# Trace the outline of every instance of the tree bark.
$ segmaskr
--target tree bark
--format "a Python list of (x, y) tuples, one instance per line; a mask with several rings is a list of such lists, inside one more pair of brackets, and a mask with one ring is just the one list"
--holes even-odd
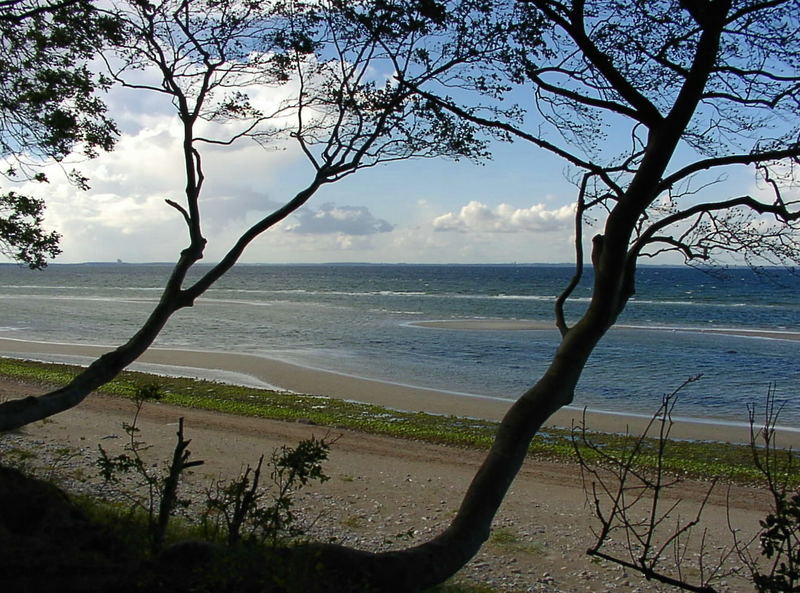
[(457, 515), (445, 531), (425, 543), (403, 550), (374, 553), (332, 545), (311, 545), (300, 548), (302, 554), (311, 554), (322, 568), (322, 574), (317, 574), (302, 586), (309, 592), (366, 590), (390, 593), (415, 593), (443, 582), (452, 576), (474, 556), (489, 536), (492, 522), (498, 509), (527, 455), (532, 438), (553, 413), (572, 401), (575, 387), (591, 352), (607, 328), (592, 322), (595, 316), (589, 314), (565, 335), (549, 367), (539, 381), (513, 404), (499, 426), (494, 443), (467, 491)]

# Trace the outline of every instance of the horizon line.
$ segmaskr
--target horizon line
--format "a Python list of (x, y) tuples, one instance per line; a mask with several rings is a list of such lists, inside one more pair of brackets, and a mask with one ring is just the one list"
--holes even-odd
[[(513, 266), (526, 267), (535, 266), (558, 267), (575, 267), (575, 262), (434, 262), (390, 262), (342, 261), (322, 261), (320, 262), (238, 262), (234, 266), (366, 266)], [(174, 266), (176, 262), (168, 261), (144, 261), (128, 262), (120, 259), (113, 261), (53, 262), (48, 263), (46, 267), (53, 266), (90, 266), (94, 265), (123, 266)], [(787, 268), (781, 265), (770, 265), (755, 266), (744, 264), (721, 264), (711, 267), (727, 269), (732, 268)], [(639, 263), (636, 267), (660, 267), (691, 268), (694, 267), (684, 263)], [(7, 266), (26, 267), (24, 263), (10, 262), (0, 262), (0, 266)], [(220, 263), (213, 261), (198, 261), (196, 265), (211, 266)]]
[[(468, 265), (475, 266), (485, 265), (490, 266), (531, 266), (535, 265), (552, 266), (575, 266), (570, 262), (444, 262), (380, 262), (358, 261), (307, 261), (305, 262), (238, 262), (233, 266), (248, 265), (273, 265), (288, 266), (292, 265), (305, 266), (321, 265), (352, 266), (389, 266), (393, 265), (402, 266)], [(56, 262), (49, 262), (47, 266), (61, 265), (176, 265), (171, 261), (138, 261), (130, 262), (122, 260), (110, 261)], [(218, 265), (218, 261), (199, 261), (195, 264), (204, 265)], [(12, 262), (3, 262), (4, 265), (25, 265)]]

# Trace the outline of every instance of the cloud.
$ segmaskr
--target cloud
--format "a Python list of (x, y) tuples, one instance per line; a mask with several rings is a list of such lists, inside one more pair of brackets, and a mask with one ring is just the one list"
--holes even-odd
[[(14, 191), (44, 198), (47, 204), (45, 228), (58, 231), (62, 236), (63, 255), (58, 258), (59, 262), (91, 261), (118, 258), (128, 261), (170, 261), (188, 242), (186, 227), (180, 214), (165, 203), (166, 197), (185, 206), (181, 125), (174, 116), (155, 110), (140, 117), (136, 126), (130, 126), (121, 133), (116, 149), (93, 160), (74, 158), (64, 164), (50, 164), (42, 168), (50, 180), (48, 184), (21, 182), (13, 185)], [(206, 181), (201, 199), (203, 230), (209, 241), (209, 253), (223, 254), (243, 229), (284, 204), (281, 198), (293, 195), (313, 173), (311, 166), (305, 168), (301, 151), (292, 143), (282, 150), (266, 150), (256, 143), (244, 141), (234, 146), (200, 145)], [(76, 167), (89, 178), (90, 191), (82, 191), (67, 181), (63, 172)]]
[(556, 231), (570, 228), (574, 219), (574, 205), (567, 205), (550, 211), (542, 204), (536, 204), (528, 208), (515, 208), (508, 204), (503, 203), (494, 208), (473, 200), (461, 208), (458, 213), (450, 213), (437, 217), (433, 221), (434, 230), (439, 231), (506, 233), (515, 233), (529, 231), (537, 231), (541, 232)]
[(393, 225), (383, 219), (375, 218), (365, 206), (338, 206), (332, 203), (325, 203), (317, 210), (307, 207), (300, 211), (295, 216), (296, 221), (285, 226), (283, 230), (287, 232), (307, 234), (338, 234), (354, 236), (363, 236), (389, 232), (393, 230)]

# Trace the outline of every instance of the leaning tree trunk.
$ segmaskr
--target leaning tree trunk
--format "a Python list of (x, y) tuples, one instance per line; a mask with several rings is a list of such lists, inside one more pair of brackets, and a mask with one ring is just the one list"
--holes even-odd
[(8, 401), (0, 404), (0, 431), (12, 430), (67, 410), (77, 405), (96, 389), (112, 380), (151, 346), (171, 316), (180, 309), (192, 306), (201, 295), (234, 266), (248, 245), (257, 237), (306, 203), (322, 185), (327, 176), (331, 174), (327, 169), (320, 170), (311, 183), (283, 206), (250, 227), (237, 241), (224, 257), (191, 286), (184, 289), (183, 284), (190, 269), (202, 258), (205, 245), (205, 240), (198, 230), (191, 233), (191, 244), (183, 251), (166, 283), (159, 302), (139, 330), (124, 344), (98, 358), (66, 385), (46, 394)]
[(0, 431), (9, 430), (46, 418), (76, 406), (95, 390), (113, 379), (123, 370), (145, 352), (154, 341), (169, 319), (176, 311), (191, 304), (185, 299), (180, 287), (189, 268), (200, 257), (199, 253), (193, 254), (187, 249), (182, 255), (171, 275), (160, 300), (140, 329), (124, 344), (98, 358), (72, 380), (62, 387), (46, 394), (8, 401), (0, 405)]
[(532, 439), (546, 420), (557, 410), (572, 401), (574, 390), (591, 351), (605, 332), (606, 326), (593, 324), (588, 313), (583, 321), (567, 332), (549, 367), (539, 381), (513, 404), (499, 426), (494, 443), (467, 491), (457, 514), (448, 528), (436, 537), (420, 545), (403, 550), (373, 553), (332, 545), (311, 545), (301, 548), (302, 552), (312, 554), (316, 567), (322, 567), (322, 573), (310, 572), (301, 589), (308, 592), (331, 591), (379, 591), (383, 593), (415, 593), (443, 582), (464, 566), (478, 551), (489, 536), (492, 520), (525, 459)]
[(636, 258), (627, 252), (627, 240), (631, 232), (631, 225), (619, 224), (619, 217), (628, 214), (627, 208), (619, 208), (609, 216), (606, 229), (617, 224), (616, 232), (609, 241), (609, 234), (596, 236), (593, 240), (592, 264), (595, 271), (592, 299), (582, 318), (572, 327), (562, 329), (562, 339), (550, 365), (539, 380), (512, 405), (499, 425), (493, 445), (466, 492), (460, 508), (449, 527), (429, 541), (408, 549), (378, 553), (365, 552), (334, 545), (310, 545), (299, 550), (302, 554), (311, 553), (314, 569), (300, 573), (308, 579), (299, 590), (309, 593), (326, 593), (336, 591), (374, 591), (382, 593), (417, 593), (445, 581), (459, 570), (474, 556), (489, 537), (492, 521), (527, 455), (531, 441), (547, 419), (559, 409), (572, 402), (576, 385), (595, 346), (614, 323), (633, 293)]

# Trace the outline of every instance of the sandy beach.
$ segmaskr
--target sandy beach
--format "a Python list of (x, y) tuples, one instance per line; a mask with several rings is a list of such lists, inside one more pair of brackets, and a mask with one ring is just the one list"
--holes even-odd
[[(250, 384), (259, 384), (298, 393), (320, 395), (375, 404), (397, 409), (496, 420), (502, 419), (512, 402), (497, 398), (472, 396), (384, 382), (301, 366), (255, 355), (187, 350), (151, 348), (130, 369), (173, 375), (177, 370), (183, 375), (208, 378), (237, 377)], [(0, 338), (0, 355), (37, 360), (70, 362), (78, 364), (87, 364), (100, 355), (108, 351), (111, 347), (28, 341)], [(672, 430), (673, 438), (749, 443), (749, 427), (745, 424), (722, 423), (701, 418), (689, 419), (677, 418)], [(623, 432), (640, 433), (650, 418), (641, 415), (612, 413), (590, 410), (585, 412), (587, 427), (600, 432)], [(561, 410), (551, 417), (547, 426), (569, 427), (581, 422), (585, 410), (577, 406)], [(780, 442), (796, 449), (800, 446), (800, 429), (788, 429), (780, 432)]]
[[(140, 420), (140, 437), (153, 446), (147, 453), (154, 461), (166, 459), (174, 443), (177, 419), (183, 416), (193, 458), (206, 461), (188, 476), (181, 493), (198, 505), (203, 499), (203, 492), (214, 480), (231, 477), (275, 448), (310, 436), (336, 438), (325, 470), (331, 479), (301, 495), (298, 504), (305, 521), (314, 523), (308, 535), (368, 549), (401, 548), (424, 540), (447, 526), (483, 456), (481, 452), (342, 431), (331, 432), (323, 427), (236, 416), (148, 403)], [(593, 519), (587, 506), (578, 466), (528, 460), (495, 519), (492, 535), (481, 551), (457, 576), (459, 580), (493, 586), (497, 591), (548, 593), (604, 592), (609, 593), (652, 593), (669, 590), (615, 565), (592, 561), (584, 552), (591, 542)], [(67, 489), (109, 495), (109, 488), (101, 484), (94, 464), (99, 443), (112, 454), (122, 452), (126, 437), (120, 425), (131, 420), (133, 409), (129, 401), (94, 394), (76, 408), (0, 438), (0, 456), (27, 449), (27, 465), (61, 481)], [(728, 505), (732, 524), (751, 534), (768, 507), (765, 493), (754, 489), (716, 487), (707, 507), (702, 525), (715, 555), (730, 538), (727, 525)], [(693, 513), (709, 485), (701, 482), (683, 482), (680, 489), (682, 518)], [(40, 393), (42, 387), (0, 380), (0, 398)], [(749, 591), (748, 585), (737, 577), (726, 577), (718, 591)], [(729, 559), (726, 567), (735, 568), (739, 563)], [(622, 553), (618, 543), (608, 551)], [(65, 457), (65, 447), (74, 454)]]

